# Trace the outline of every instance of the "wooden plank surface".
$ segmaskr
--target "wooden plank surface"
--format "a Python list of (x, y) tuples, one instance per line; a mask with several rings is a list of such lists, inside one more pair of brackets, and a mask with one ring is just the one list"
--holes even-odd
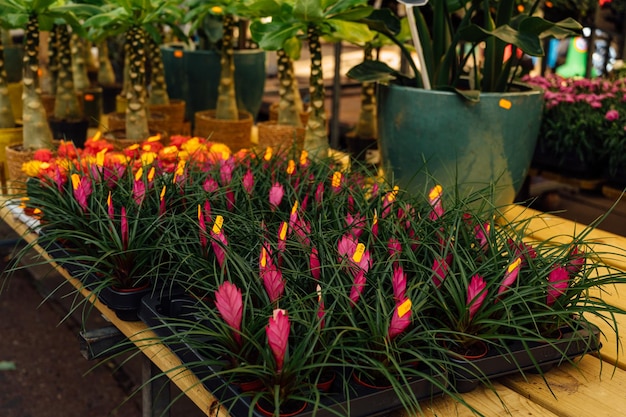
[(531, 375), (526, 379), (519, 375), (501, 379), (501, 383), (537, 404), (553, 412), (560, 417), (579, 417), (583, 416), (604, 417), (613, 417), (626, 415), (626, 372), (603, 362), (594, 356), (585, 356), (577, 365), (565, 364), (546, 373), (545, 380), (539, 375)]

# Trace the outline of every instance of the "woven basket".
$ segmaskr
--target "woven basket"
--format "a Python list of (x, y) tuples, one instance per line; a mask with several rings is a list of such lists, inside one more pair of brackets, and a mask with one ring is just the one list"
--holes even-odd
[(203, 110), (195, 113), (194, 136), (205, 137), (215, 142), (221, 142), (228, 146), (234, 153), (242, 149), (251, 147), (251, 135), (253, 124), (253, 119), (252, 114), (246, 111), (239, 111), (239, 120), (224, 120), (215, 118), (215, 110)]
[[(272, 121), (277, 121), (278, 119), (278, 108), (279, 104), (280, 103), (276, 102), (270, 105), (269, 110), (269, 120)], [(309, 114), (310, 113), (306, 110), (308, 107), (307, 103), (306, 105), (305, 103), (305, 111), (304, 111), (300, 113), (300, 118), (302, 125), (302, 126), (306, 126), (308, 120)]]
[(150, 112), (154, 112), (158, 113), (167, 114), (170, 121), (178, 121), (182, 122), (185, 118), (185, 111), (186, 105), (184, 100), (178, 99), (170, 99), (170, 104), (164, 105), (149, 105), (148, 108)]
[(7, 194), (7, 180), (10, 176), (8, 169), (6, 150), (7, 147), (21, 144), (23, 140), (23, 131), (22, 127), (17, 127), (13, 128), (6, 128), (0, 129), (0, 184), (2, 188), (2, 193)]
[(33, 159), (34, 151), (30, 150), (26, 151), (21, 149), (21, 144), (17, 145), (7, 146), (5, 148), (8, 175), (7, 179), (7, 183), (9, 187), (9, 193), (13, 194), (20, 193), (25, 193), (26, 187), (26, 181), (28, 177), (22, 170), (23, 164)]
[(267, 147), (271, 147), (278, 150), (286, 150), (295, 149), (299, 153), (302, 151), (305, 137), (305, 128), (278, 124), (275, 121), (257, 122), (258, 138), (258, 148), (263, 149)]
[[(168, 136), (169, 134), (168, 128), (169, 120), (168, 116), (161, 113), (151, 112), (148, 118), (148, 127), (151, 132), (159, 133), (163, 136)], [(125, 113), (115, 112), (106, 115), (107, 128), (111, 131), (125, 131), (126, 127), (125, 117), (126, 117)]]

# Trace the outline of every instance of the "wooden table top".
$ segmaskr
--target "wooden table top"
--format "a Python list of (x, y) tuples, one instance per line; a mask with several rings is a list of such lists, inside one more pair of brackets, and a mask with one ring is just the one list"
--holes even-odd
[[(481, 414), (485, 416), (509, 415), (515, 417), (544, 416), (548, 417), (615, 416), (626, 415), (626, 363), (620, 336), (619, 345), (615, 334), (605, 322), (594, 320), (604, 334), (601, 339), (603, 346), (599, 356), (587, 355), (574, 364), (564, 364), (551, 370), (544, 375), (517, 375), (501, 378), (494, 382), (493, 387), (482, 386), (461, 396), (466, 405), (447, 397), (439, 397), (421, 404), (425, 416), (472, 416)], [(170, 349), (159, 343), (158, 337), (141, 322), (127, 322), (119, 320), (113, 312), (93, 297), (89, 291), (82, 289), (79, 282), (60, 268), (60, 273), (87, 297), (93, 298), (94, 306), (126, 336), (160, 369), (208, 416), (227, 417), (228, 413), (221, 407), (215, 397), (205, 389), (193, 373), (184, 368), (180, 360)], [(582, 230), (585, 226), (551, 215), (514, 205), (502, 215), (506, 219), (531, 218), (528, 229), (528, 239), (543, 240), (557, 236), (567, 239), (573, 232)], [(601, 230), (593, 230), (589, 235), (599, 246), (604, 245), (619, 256), (603, 257), (602, 262), (626, 270), (626, 253), (626, 239)], [(15, 217), (0, 198), (0, 217), (27, 241), (32, 242), (35, 237), (24, 223)], [(626, 296), (620, 298), (620, 291), (626, 294), (626, 288), (615, 288), (606, 289), (603, 298), (616, 305), (626, 309)], [(626, 317), (618, 316), (619, 329), (626, 329)], [(403, 410), (392, 414), (398, 417), (408, 415)]]

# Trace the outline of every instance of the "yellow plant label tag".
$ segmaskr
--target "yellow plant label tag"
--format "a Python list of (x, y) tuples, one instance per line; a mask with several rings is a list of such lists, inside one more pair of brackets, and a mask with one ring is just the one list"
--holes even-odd
[(265, 161), (270, 161), (272, 157), (273, 151), (271, 147), (267, 147), (265, 151), (264, 158)]
[(353, 256), (353, 260), (357, 263), (359, 263), (361, 260), (365, 251), (365, 246), (363, 243), (359, 243), (356, 247), (355, 252)]
[(111, 207), (112, 205), (112, 200), (111, 191), (108, 192), (107, 201), (107, 207)]
[(74, 190), (77, 190), (80, 183), (80, 178), (78, 174), (75, 173), (71, 175), (72, 186)]
[(298, 210), (298, 206), (299, 204), (297, 200), (296, 200), (293, 205), (291, 210), (291, 214), (293, 215), (296, 214), (297, 210)]
[(215, 222), (213, 226), (213, 232), (217, 235), (221, 234), (224, 218), (223, 220), (223, 216), (219, 215), (217, 216), (216, 217)]
[(104, 166), (105, 159), (105, 155), (107, 151), (106, 147), (105, 149), (103, 149), (96, 154), (96, 165), (100, 167)]
[(433, 201), (434, 200), (436, 199), (441, 195), (443, 190), (441, 185), (437, 185), (433, 187), (429, 193), (429, 200)]
[(97, 131), (92, 138), (92, 141), (95, 141), (100, 140), (102, 134), (101, 131)]
[(372, 223), (373, 226), (377, 224), (378, 223), (378, 219), (377, 212), (375, 209), (374, 212)]
[(308, 152), (305, 150), (303, 150), (300, 155), (299, 161), (300, 165), (306, 165), (306, 164), (308, 160)]
[(507, 273), (511, 273), (512, 272), (520, 266), (522, 260), (518, 257), (515, 261), (511, 263), (507, 269)]
[(135, 181), (140, 181), (142, 179), (143, 173), (143, 168), (141, 167), (140, 166), (135, 175)]
[(499, 100), (499, 106), (504, 109), (506, 110), (510, 110), (512, 106), (512, 102), (508, 100), (503, 98)]
[(340, 186), (341, 184), (342, 174), (340, 171), (336, 171), (333, 173), (332, 182), (332, 187), (336, 188)]
[(166, 191), (166, 187), (165, 184), (162, 188), (161, 192), (160, 193), (160, 201), (163, 201)]
[(262, 268), (265, 268), (267, 265), (267, 252), (265, 247), (262, 247), (261, 257), (260, 262)]
[(148, 181), (152, 181), (155, 175), (155, 168), (153, 167), (152, 166), (148, 173), (148, 178), (147, 176)]
[(288, 175), (292, 175), (295, 171), (295, 161), (291, 159), (288, 162), (287, 170), (286, 171)]
[(283, 222), (281, 226), (280, 232), (279, 235), (280, 240), (284, 241), (286, 238), (286, 237), (288, 226), (287, 222)]
[(201, 206), (202, 205), (198, 204), (197, 209), (197, 216), (198, 220), (201, 220), (202, 218), (202, 211)]
[(410, 299), (406, 299), (403, 303), (399, 305), (397, 309), (398, 313), (398, 316), (401, 318), (409, 312), (410, 312), (412, 307), (412, 303)]

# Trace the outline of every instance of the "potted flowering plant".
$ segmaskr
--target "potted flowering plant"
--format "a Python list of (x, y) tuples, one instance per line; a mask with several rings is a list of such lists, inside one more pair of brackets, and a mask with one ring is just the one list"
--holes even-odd
[[(540, 136), (534, 156), (534, 164), (540, 168), (551, 169), (569, 175), (580, 177), (600, 177), (606, 174), (613, 176), (624, 166), (621, 157), (625, 133), (624, 128), (624, 105), (623, 101), (624, 81), (619, 79), (613, 81), (601, 78), (589, 79), (569, 79), (556, 75), (527, 77), (524, 81), (539, 86), (545, 90), (546, 105), (540, 129)], [(608, 168), (608, 172), (603, 171)]]
[[(466, 196), (495, 182), (499, 191), (497, 205), (511, 203), (522, 184), (529, 166), (540, 123), (543, 100), (541, 93), (515, 84), (523, 54), (543, 56), (541, 38), (548, 36), (562, 37), (580, 30), (582, 26), (570, 19), (553, 24), (535, 15), (539, 1), (527, 6), (519, 13), (513, 0), (506, 0), (493, 5), (481, 1), (461, 2), (432, 1), (421, 7), (408, 8), (408, 24), (418, 56), (424, 56), (420, 66), (413, 65), (413, 74), (408, 75), (377, 61), (367, 61), (350, 70), (349, 75), (360, 81), (380, 81), (378, 94), (379, 112), (379, 144), (386, 174), (404, 188), (423, 193), (439, 182), (448, 190), (454, 188)], [(389, 22), (389, 12), (373, 11), (369, 17), (372, 27), (395, 40), (405, 56), (410, 56), (405, 46), (397, 37), (398, 32)], [(486, 120), (487, 115), (494, 115), (494, 121)], [(481, 129), (467, 128), (479, 125)]]

